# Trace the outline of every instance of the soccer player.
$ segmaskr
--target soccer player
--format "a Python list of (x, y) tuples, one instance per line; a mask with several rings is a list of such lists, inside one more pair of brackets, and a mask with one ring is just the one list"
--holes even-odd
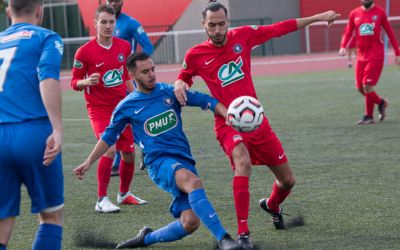
[(61, 60), (63, 52), (63, 43), (60, 36), (54, 32), (40, 27), (43, 13), (42, 0), (10, 0), (7, 12), (11, 19), (12, 25), (0, 34), (0, 162), (0, 250), (5, 250), (9, 242), (15, 221), (20, 212), (21, 184), (25, 184), (31, 200), (31, 213), (39, 213), (39, 226), (31, 249), (61, 249), (63, 225), (64, 190), (63, 181), (61, 151), (63, 140), (63, 128), (61, 116), (61, 89), (59, 81)]
[[(182, 105), (186, 105), (187, 95), (186, 89), (193, 84), (192, 78), (197, 75), (203, 78), (213, 96), (227, 107), (236, 97), (248, 95), (257, 98), (250, 71), (251, 52), (252, 48), (273, 38), (278, 37), (297, 30), (317, 21), (327, 21), (330, 25), (339, 15), (332, 11), (325, 12), (309, 17), (289, 20), (266, 26), (249, 26), (241, 27), (228, 31), (227, 8), (219, 2), (210, 1), (202, 13), (203, 17), (202, 23), (209, 38), (208, 40), (191, 48), (187, 51), (182, 69), (175, 84), (175, 95)], [(284, 150), (278, 138), (271, 128), (266, 117), (260, 128), (252, 132), (242, 133), (236, 131), (225, 123), (223, 118), (215, 116), (215, 131), (217, 139), (227, 156), (229, 157), (234, 174), (232, 186), (238, 226), (237, 233), (237, 240), (246, 250), (255, 248), (251, 242), (248, 221), (250, 195), (249, 190), (249, 179), (251, 172), (251, 164), (258, 165), (267, 165), (276, 177), (269, 199), (260, 199), (260, 206), (271, 215), (273, 223), (278, 230), (285, 227), (281, 212), (280, 205), (289, 194), (291, 189), (295, 183), (295, 178), (290, 167)]]
[[(142, 51), (146, 53), (151, 56), (154, 49), (152, 44), (142, 26), (138, 21), (131, 17), (121, 12), (123, 5), (123, 0), (107, 0), (106, 4), (112, 6), (116, 13), (116, 26), (114, 30), (114, 36), (121, 38), (131, 43), (133, 52), (137, 51), (137, 43), (142, 47)], [(119, 176), (120, 154), (121, 153), (117, 152), (114, 160), (112, 169), (111, 176)], [(143, 154), (142, 156), (140, 169), (142, 170), (146, 167), (143, 162)]]
[(137, 50), (138, 43), (141, 47), (143, 52), (147, 53), (149, 55), (153, 54), (154, 49), (152, 44), (143, 27), (137, 20), (122, 12), (121, 12), (123, 5), (123, 0), (107, 0), (106, 4), (111, 6), (115, 10), (116, 16), (116, 24), (114, 32), (114, 36), (118, 37), (127, 41), (131, 44), (133, 53)]
[[(113, 37), (112, 34), (115, 24), (115, 12), (110, 6), (102, 5), (97, 8), (94, 24), (97, 31), (97, 36), (79, 48), (76, 53), (72, 73), (71, 87), (75, 90), (80, 91), (84, 90), (88, 113), (95, 136), (99, 139), (107, 126), (111, 117), (112, 112), (120, 100), (126, 96), (127, 85), (131, 92), (134, 89), (125, 65), (126, 59), (129, 55), (131, 51), (129, 43), (124, 40)], [(123, 131), (116, 144), (116, 148), (121, 151), (122, 157), (121, 165), (120, 186), (117, 200), (118, 204), (139, 205), (147, 202), (133, 195), (129, 190), (134, 173), (134, 156), (133, 137), (131, 129), (128, 128)], [(94, 209), (99, 212), (117, 212), (121, 209), (112, 203), (107, 196), (107, 190), (110, 178), (112, 164), (115, 153), (115, 147), (111, 147), (99, 160), (97, 173), (98, 183), (98, 200)]]
[[(173, 201), (170, 208), (171, 213), (177, 220), (155, 231), (147, 227), (143, 228), (137, 236), (118, 245), (117, 248), (132, 248), (148, 246), (158, 242), (169, 242), (178, 240), (192, 233), (198, 229), (201, 220), (218, 241), (220, 249), (241, 249), (241, 246), (232, 239), (222, 225), (217, 214), (206, 196), (202, 182), (198, 176), (188, 141), (183, 131), (181, 115), (181, 105), (175, 98), (173, 91), (173, 86), (163, 83), (157, 83), (154, 64), (147, 54), (141, 52), (128, 57), (127, 66), (131, 75), (138, 85), (137, 89), (120, 102), (114, 111), (110, 124), (87, 159), (78, 167), (74, 169), (74, 174), (81, 179), (95, 161), (115, 143), (118, 135), (128, 124), (132, 125), (135, 141), (145, 153), (145, 161), (149, 176), (156, 185), (173, 196)], [(207, 95), (192, 91), (187, 94), (188, 105), (213, 110), (218, 117), (225, 120), (226, 114), (226, 108), (216, 100)]]
[(382, 98), (375, 92), (374, 88), (378, 82), (383, 68), (384, 60), (384, 48), (381, 36), (381, 32), (382, 28), (386, 31), (395, 53), (395, 63), (400, 66), (400, 50), (392, 28), (389, 22), (384, 9), (376, 5), (373, 0), (361, 0), (361, 6), (351, 11), (341, 44), (339, 54), (343, 56), (346, 54), (346, 46), (354, 30), (358, 43), (355, 79), (355, 85), (359, 92), (364, 96), (365, 104), (365, 114), (358, 123), (362, 125), (374, 123), (374, 106), (378, 104), (379, 120), (383, 121), (385, 118), (388, 101)]

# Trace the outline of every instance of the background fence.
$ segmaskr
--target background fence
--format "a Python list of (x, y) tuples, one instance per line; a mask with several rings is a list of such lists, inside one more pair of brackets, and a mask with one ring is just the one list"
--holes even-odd
[[(303, 30), (298, 31), (281, 38), (273, 39), (257, 47), (253, 50), (253, 56), (263, 56), (287, 54), (323, 52), (328, 52), (337, 51), (339, 48), (341, 37), (346, 24), (347, 20), (336, 21), (328, 30), (326, 23), (315, 23)], [(81, 17), (76, 0), (44, 0), (44, 11), (45, 9), (43, 24), (44, 27), (54, 30), (63, 37), (65, 45), (65, 51), (62, 64), (62, 69), (69, 69), (72, 67), (74, 54), (79, 47), (90, 39)], [(187, 49), (198, 43), (204, 41), (207, 37), (203, 29), (179, 31), (173, 31), (171, 26), (159, 25), (157, 26), (145, 26), (144, 28), (148, 34), (155, 48), (153, 58), (156, 63), (181, 63)], [(230, 26), (235, 27), (245, 25), (265, 25), (280, 21), (280, 20), (268, 18), (256, 19), (230, 20)], [(391, 17), (390, 21), (397, 37), (400, 41), (400, 17)], [(10, 22), (3, 9), (0, 13), (0, 29), (2, 30), (9, 26)]]

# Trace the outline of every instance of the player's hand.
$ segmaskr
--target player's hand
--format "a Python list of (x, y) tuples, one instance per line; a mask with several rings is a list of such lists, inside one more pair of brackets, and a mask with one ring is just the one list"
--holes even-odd
[(395, 64), (398, 66), (400, 66), (400, 56), (396, 56), (395, 59)]
[(332, 10), (325, 12), (321, 14), (321, 21), (327, 21), (328, 23), (328, 27), (330, 27), (336, 19), (337, 19), (342, 15), (340, 14), (339, 14)]
[(87, 160), (84, 162), (76, 168), (73, 170), (74, 176), (75, 174), (78, 178), (78, 179), (82, 180), (83, 178), (85, 173), (90, 169), (91, 165)]
[(346, 48), (340, 48), (339, 52), (338, 52), (340, 56), (345, 56), (347, 51), (346, 52)]
[(99, 73), (94, 73), (90, 75), (87, 79), (87, 86), (91, 86), (96, 85), (99, 83), (100, 75)]
[(185, 82), (181, 80), (177, 80), (174, 85), (174, 92), (175, 96), (179, 102), (182, 106), (186, 105), (187, 98), (186, 91), (187, 91), (189, 87), (188, 86)]
[(49, 166), (54, 160), (60, 152), (62, 147), (63, 139), (63, 133), (59, 131), (53, 131), (53, 133), (48, 137), (46, 142), (46, 146), (43, 158), (43, 163), (45, 166)]

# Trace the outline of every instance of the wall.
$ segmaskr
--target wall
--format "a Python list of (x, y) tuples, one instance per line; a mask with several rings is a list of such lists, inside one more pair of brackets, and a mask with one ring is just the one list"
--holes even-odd
[[(341, 19), (347, 19), (350, 12), (361, 5), (360, 0), (300, 0), (300, 12), (302, 17), (312, 15), (329, 10), (334, 10), (342, 15)], [(311, 52), (330, 51), (337, 49), (338, 50), (340, 46), (340, 40), (346, 24), (339, 25), (337, 24), (332, 26), (329, 30), (322, 26), (316, 27), (312, 27), (310, 30), (310, 36)], [(390, 16), (400, 16), (400, 0), (390, 0)], [(400, 38), (400, 21), (392, 22), (393, 28), (398, 39)], [(384, 8), (386, 7), (386, 0), (375, 0), (375, 4), (376, 4)], [(303, 44), (304, 48), (305, 44)]]
[[(229, 0), (230, 6), (230, 18), (233, 20), (263, 18), (271, 18), (273, 22), (299, 17), (300, 11), (299, 0), (253, 0), (249, 1), (237, 0)], [(280, 38), (275, 38), (266, 43), (270, 50), (272, 50), (271, 54), (284, 54), (299, 53), (303, 47), (300, 45), (301, 32), (295, 32)]]
[[(317, 13), (332, 9), (337, 12), (342, 14), (342, 19), (347, 19), (348, 16), (351, 10), (359, 6), (360, 6), (360, 0), (300, 0), (300, 4), (301, 16), (308, 16)], [(391, 5), (390, 6), (390, 16), (400, 16), (400, 0), (390, 0)], [(380, 6), (385, 8), (386, 4), (386, 0), (375, 0), (375, 3)]]

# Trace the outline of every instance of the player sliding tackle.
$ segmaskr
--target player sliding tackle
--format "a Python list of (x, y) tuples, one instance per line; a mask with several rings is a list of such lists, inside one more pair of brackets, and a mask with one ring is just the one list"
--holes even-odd
[[(155, 231), (147, 227), (143, 228), (136, 237), (118, 245), (117, 248), (130, 248), (143, 247), (159, 242), (167, 242), (179, 240), (197, 230), (201, 220), (218, 241), (219, 249), (241, 249), (241, 246), (232, 239), (222, 225), (217, 214), (206, 196), (202, 182), (198, 176), (195, 166), (195, 162), (191, 154), (188, 141), (182, 129), (181, 106), (174, 96), (173, 86), (162, 83), (156, 83), (155, 66), (147, 54), (139, 53), (130, 55), (127, 61), (127, 66), (131, 77), (136, 81), (138, 89), (120, 102), (114, 111), (110, 124), (85, 162), (74, 170), (74, 174), (81, 179), (95, 161), (101, 157), (116, 141), (119, 135), (126, 125), (131, 124), (136, 141), (142, 148), (145, 155), (144, 159), (149, 176), (159, 188), (171, 194), (173, 198), (170, 210), (173, 216), (178, 219), (166, 226)], [(187, 96), (188, 105), (201, 107), (203, 109), (211, 109), (224, 120), (226, 116), (226, 108), (213, 98), (191, 90)]]
[[(305, 27), (310, 24), (319, 21), (326, 21), (329, 27), (340, 15), (333, 11), (329, 11), (308, 17), (289, 20), (266, 26), (247, 26), (234, 29), (228, 31), (227, 7), (218, 2), (211, 0), (202, 13), (203, 18), (202, 23), (209, 39), (189, 49), (185, 57), (184, 66), (175, 84), (175, 95), (181, 104), (185, 105), (187, 101), (187, 88), (193, 84), (192, 78), (197, 75), (203, 78), (213, 96), (227, 107), (236, 98), (240, 96), (251, 96), (258, 100), (250, 72), (252, 48), (269, 40), (274, 37), (278, 37)], [(276, 178), (269, 198), (261, 198), (260, 203), (261, 208), (271, 215), (273, 223), (277, 229), (284, 229), (285, 225), (282, 216), (280, 205), (289, 194), (295, 183), (295, 179), (280, 141), (270, 126), (266, 117), (258, 130), (248, 133), (236, 132), (232, 127), (226, 125), (224, 118), (216, 116), (215, 121), (215, 128), (216, 136), (222, 148), (230, 160), (234, 176), (232, 186), (238, 226), (237, 235), (237, 240), (246, 250), (255, 248), (251, 242), (248, 221), (250, 201), (249, 182), (252, 165), (267, 165)]]

